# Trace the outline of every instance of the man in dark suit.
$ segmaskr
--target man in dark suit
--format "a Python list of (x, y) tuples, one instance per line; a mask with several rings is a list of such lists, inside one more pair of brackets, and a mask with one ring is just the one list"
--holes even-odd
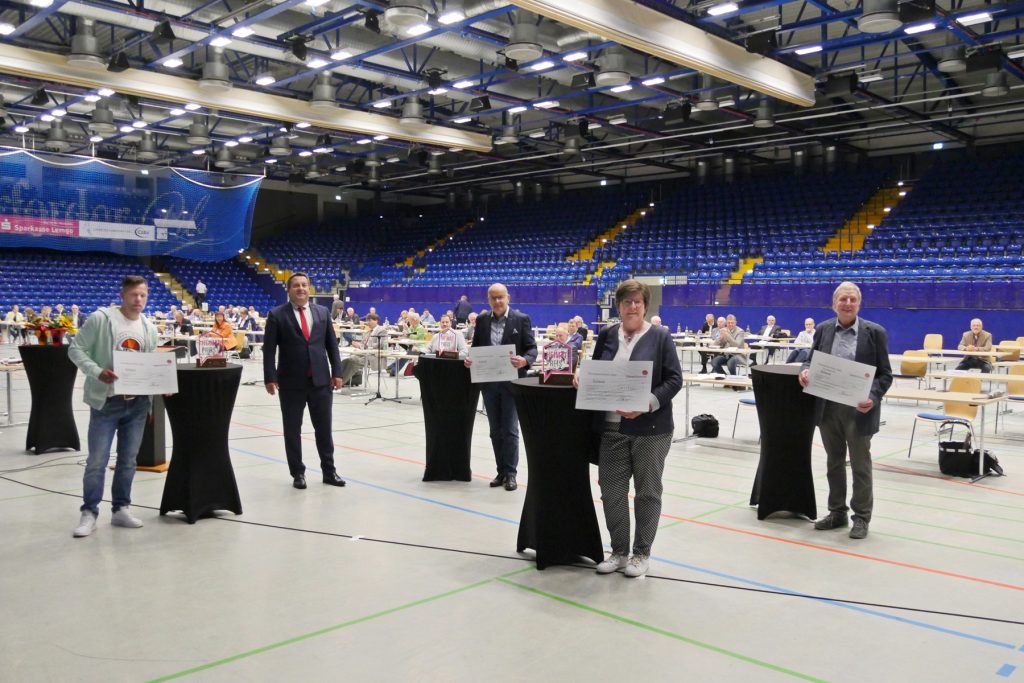
[[(766, 324), (761, 327), (757, 334), (758, 336), (773, 339), (779, 338), (782, 334), (782, 329), (776, 323), (776, 319), (773, 315), (769, 315), (766, 320)], [(775, 348), (768, 348), (766, 352), (765, 362), (770, 362), (773, 357), (775, 352)], [(757, 354), (753, 354), (751, 361), (751, 365), (757, 365), (756, 360)], [(757, 344), (752, 344), (751, 348), (757, 348)]]
[(302, 458), (301, 431), (304, 410), (308, 404), (325, 485), (345, 486), (345, 481), (336, 474), (333, 456), (332, 419), (332, 390), (342, 387), (341, 361), (336, 338), (328, 309), (309, 302), (309, 279), (305, 273), (296, 272), (289, 279), (287, 285), (289, 302), (271, 310), (266, 320), (264, 339), (264, 380), (267, 392), (272, 395), (279, 392), (287, 459), (295, 489), (306, 489)]
[[(810, 383), (809, 372), (810, 360), (817, 351), (876, 367), (868, 398), (853, 407), (817, 398), (816, 403), (816, 418), (827, 455), (827, 476), (829, 484), (828, 514), (814, 523), (817, 530), (843, 528), (848, 525), (847, 511), (852, 508), (854, 525), (849, 535), (854, 539), (862, 539), (867, 536), (873, 505), (872, 468), (870, 449), (871, 436), (879, 430), (881, 401), (893, 380), (888, 354), (886, 330), (879, 325), (858, 317), (861, 301), (861, 291), (853, 282), (842, 282), (833, 294), (833, 309), (838, 316), (817, 325), (810, 357), (803, 365), (799, 378), (801, 385), (807, 387)], [(846, 466), (847, 447), (853, 476), (853, 493), (848, 509), (846, 499)]]
[[(504, 285), (496, 283), (488, 289), (488, 300), (491, 308), (477, 317), (472, 343), (474, 347), (481, 346), (515, 344), (515, 353), (510, 360), (522, 378), (538, 354), (529, 316), (509, 308), (509, 293)], [(497, 475), (490, 483), (491, 487), (504, 486), (509, 492), (517, 489), (516, 479), (519, 445), (518, 416), (509, 382), (493, 382), (480, 385), (489, 422), (491, 439), (497, 467)], [(464, 363), (468, 368), (473, 362), (467, 358)]]
[(464, 325), (467, 323), (470, 313), (472, 313), (472, 305), (469, 303), (466, 295), (462, 295), (456, 304), (453, 311), (456, 324)]

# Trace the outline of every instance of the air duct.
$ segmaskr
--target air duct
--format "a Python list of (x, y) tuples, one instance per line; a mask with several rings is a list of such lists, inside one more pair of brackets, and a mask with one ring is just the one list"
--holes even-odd
[(269, 154), (279, 157), (291, 155), (291, 148), (287, 137), (283, 136), (273, 137), (269, 150)]
[(515, 125), (510, 124), (502, 126), (500, 134), (495, 138), (495, 144), (513, 144), (517, 143), (519, 139), (516, 130)]
[(938, 70), (944, 73), (958, 73), (966, 71), (967, 66), (965, 50), (965, 46), (961, 45), (950, 45), (942, 50), (941, 55), (937, 63)]
[(318, 74), (313, 88), (310, 106), (315, 109), (332, 109), (337, 107), (335, 93), (335, 89), (332, 83), (332, 77), (330, 72), (325, 71)]
[(775, 125), (773, 114), (773, 108), (771, 100), (762, 100), (758, 107), (756, 116), (753, 122), (753, 127), (762, 129), (770, 128)]
[(710, 75), (701, 74), (700, 84), (702, 91), (699, 96), (699, 99), (695, 106), (700, 111), (713, 111), (718, 109), (718, 103), (714, 96), (712, 89), (714, 86), (714, 79)]
[(214, 166), (224, 169), (233, 167), (235, 163), (230, 150), (226, 147), (221, 147), (217, 152), (215, 161), (214, 162)]
[(368, 154), (365, 160), (365, 165), (369, 168), (376, 168), (380, 166), (381, 162), (377, 153), (376, 152), (372, 152)]
[(230, 79), (228, 67), (223, 60), (222, 52), (217, 48), (204, 65), (199, 83), (201, 89), (213, 92), (223, 92), (229, 90), (232, 86)]
[(212, 141), (206, 124), (201, 117), (195, 117), (189, 128), (189, 132), (186, 140), (190, 145), (203, 146), (209, 145)]
[(857, 20), (857, 27), (861, 32), (870, 33), (888, 33), (900, 28), (903, 24), (899, 17), (898, 0), (864, 0), (862, 14)]
[(380, 171), (379, 167), (370, 167), (367, 182), (368, 186), (373, 187), (378, 187), (380, 184)]
[(102, 135), (109, 135), (117, 132), (118, 128), (114, 121), (114, 116), (108, 105), (104, 102), (97, 102), (88, 127), (92, 132)]
[(58, 119), (51, 122), (50, 130), (48, 132), (45, 147), (51, 151), (60, 152), (66, 152), (70, 150), (71, 145), (68, 139), (67, 132), (62, 128), (62, 120)]
[(441, 156), (431, 156), (428, 161), (428, 175), (442, 175)]
[(578, 137), (571, 137), (567, 139), (566, 138), (562, 152), (563, 158), (569, 158), (574, 157), (580, 154), (579, 141)]
[(598, 86), (615, 86), (627, 84), (632, 78), (626, 66), (626, 50), (618, 45), (604, 49), (597, 62), (601, 70), (595, 76), (595, 81)]
[(428, 19), (428, 12), (420, 3), (414, 0), (393, 0), (388, 8), (384, 11), (384, 16), (387, 22), (393, 26), (402, 29), (406, 29), (410, 27), (426, 23)]
[(1007, 95), (1009, 91), (1006, 75), (1004, 72), (995, 72), (987, 75), (985, 81), (985, 85), (981, 91), (982, 96), (987, 97), (999, 97)]
[(415, 125), (423, 123), (423, 114), (422, 105), (418, 99), (414, 98), (409, 98), (404, 101), (401, 118), (399, 119), (401, 125)]
[(305, 177), (308, 180), (313, 180), (321, 177), (321, 174), (319, 170), (318, 165), (314, 162), (306, 172)]
[(82, 19), (77, 22), (78, 26), (76, 33), (72, 36), (70, 53), (65, 60), (70, 64), (102, 69), (105, 65), (96, 36), (93, 29), (93, 21), (88, 19)]
[(535, 60), (543, 54), (543, 48), (538, 39), (538, 29), (535, 18), (532, 13), (520, 10), (516, 14), (516, 20), (511, 32), (509, 42), (504, 50), (505, 56), (520, 63)]
[(141, 161), (154, 161), (160, 158), (160, 154), (154, 140), (149, 132), (144, 132), (143, 137), (140, 143), (137, 151), (136, 158)]

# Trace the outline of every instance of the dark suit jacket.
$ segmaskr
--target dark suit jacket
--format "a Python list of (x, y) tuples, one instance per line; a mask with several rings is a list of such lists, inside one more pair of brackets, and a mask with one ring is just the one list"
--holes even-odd
[[(892, 383), (893, 379), (888, 353), (887, 334), (883, 327), (860, 317), (859, 321), (855, 361), (876, 367), (876, 372), (869, 395), (875, 406), (867, 413), (857, 413), (856, 420), (858, 432), (862, 435), (872, 435), (879, 431), (881, 400)], [(813, 344), (808, 359), (803, 365), (803, 370), (810, 367), (810, 359), (817, 349), (830, 354), (835, 336), (836, 318), (832, 318), (821, 323), (816, 327)], [(820, 398), (816, 400), (816, 424), (821, 425), (826, 401)]]
[(308, 370), (312, 368), (312, 384), (318, 387), (329, 384), (332, 377), (342, 377), (338, 342), (331, 323), (328, 309), (311, 303), (308, 308), (313, 320), (308, 343), (304, 337), (290, 302), (271, 310), (266, 319), (264, 339), (264, 383), (276, 383), (283, 389), (304, 389), (307, 385)]
[[(527, 361), (527, 366), (518, 370), (519, 376), (524, 377), (526, 372), (536, 359), (537, 355), (537, 349), (529, 316), (512, 309), (507, 309), (505, 327), (501, 344), (515, 344), (517, 355), (524, 357)], [(487, 311), (477, 316), (473, 339), (472, 346), (486, 346), (491, 345), (491, 323), (493, 316), (492, 311)]]
[[(671, 400), (682, 388), (682, 371), (670, 330), (665, 327), (653, 326), (637, 341), (629, 360), (653, 360), (652, 383), (652, 392), (659, 402), (659, 410), (641, 415), (633, 419), (623, 419), (620, 424), (620, 433), (635, 435), (654, 435), (670, 433), (674, 430)], [(599, 360), (613, 360), (618, 350), (620, 324), (607, 325), (597, 337), (593, 358)], [(599, 413), (595, 419), (595, 427), (603, 429), (604, 413)]]
[(769, 336), (773, 338), (777, 338), (782, 336), (782, 328), (776, 324), (771, 330), (768, 329), (768, 325), (763, 325), (758, 332), (758, 336)]

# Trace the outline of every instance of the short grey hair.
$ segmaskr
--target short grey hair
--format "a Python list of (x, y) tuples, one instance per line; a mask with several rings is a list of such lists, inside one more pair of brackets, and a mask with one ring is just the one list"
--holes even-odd
[(979, 318), (976, 318), (972, 319), (970, 324), (973, 326), (973, 325), (976, 321), (978, 324), (983, 326), (983, 321)]
[(832, 304), (835, 306), (841, 293), (844, 291), (854, 291), (859, 301), (862, 301), (862, 296), (860, 288), (854, 283), (850, 281), (844, 281), (837, 286), (833, 293)]

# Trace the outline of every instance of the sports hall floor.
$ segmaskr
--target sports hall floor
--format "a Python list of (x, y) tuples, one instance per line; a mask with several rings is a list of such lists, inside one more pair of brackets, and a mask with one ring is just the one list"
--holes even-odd
[[(1024, 440), (986, 439), (1010, 475), (971, 485), (938, 477), (933, 432), (919, 429), (914, 459), (905, 453), (914, 404), (885, 404), (886, 425), (874, 441), (876, 509), (868, 540), (851, 542), (844, 532), (815, 532), (808, 522), (791, 518), (759, 521), (747, 502), (757, 459), (755, 412), (743, 408), (736, 441), (728, 439), (738, 394), (724, 389), (695, 388), (692, 406), (719, 417), (723, 435), (712, 443), (675, 443), (666, 466), (663, 518), (648, 578), (633, 580), (580, 567), (555, 567), (540, 571), (514, 551), (523, 493), (488, 488), (494, 466), (483, 415), (476, 420), (472, 483), (422, 483), (423, 420), (419, 402), (364, 404), (365, 398), (336, 395), (334, 419), (337, 466), (350, 485), (343, 489), (322, 486), (312, 470), (308, 491), (294, 490), (286, 469), (277, 402), (258, 385), (241, 387), (233, 416), (230, 447), (245, 514), (195, 523), (157, 515), (164, 475), (137, 473), (133, 508), (147, 526), (139, 530), (112, 528), (106, 503), (95, 534), (74, 540), (84, 453), (25, 454), (24, 427), (0, 429), (0, 681), (511, 681), (1005, 681), (1024, 679)], [(814, 456), (819, 512), (826, 498), (822, 448), (816, 442)], [(23, 376), (15, 381), (15, 418), (25, 418), (30, 398)], [(1006, 420), (1006, 433), (1024, 439), (1024, 415), (1020, 409)], [(88, 415), (76, 391), (76, 416), (84, 439)], [(260, 379), (259, 362), (245, 361), (243, 381)], [(317, 464), (310, 434), (305, 444), (307, 465)], [(524, 454), (519, 483), (530, 485)], [(402, 394), (417, 393), (413, 379), (402, 384)], [(676, 401), (677, 424), (682, 425), (682, 397)]]

